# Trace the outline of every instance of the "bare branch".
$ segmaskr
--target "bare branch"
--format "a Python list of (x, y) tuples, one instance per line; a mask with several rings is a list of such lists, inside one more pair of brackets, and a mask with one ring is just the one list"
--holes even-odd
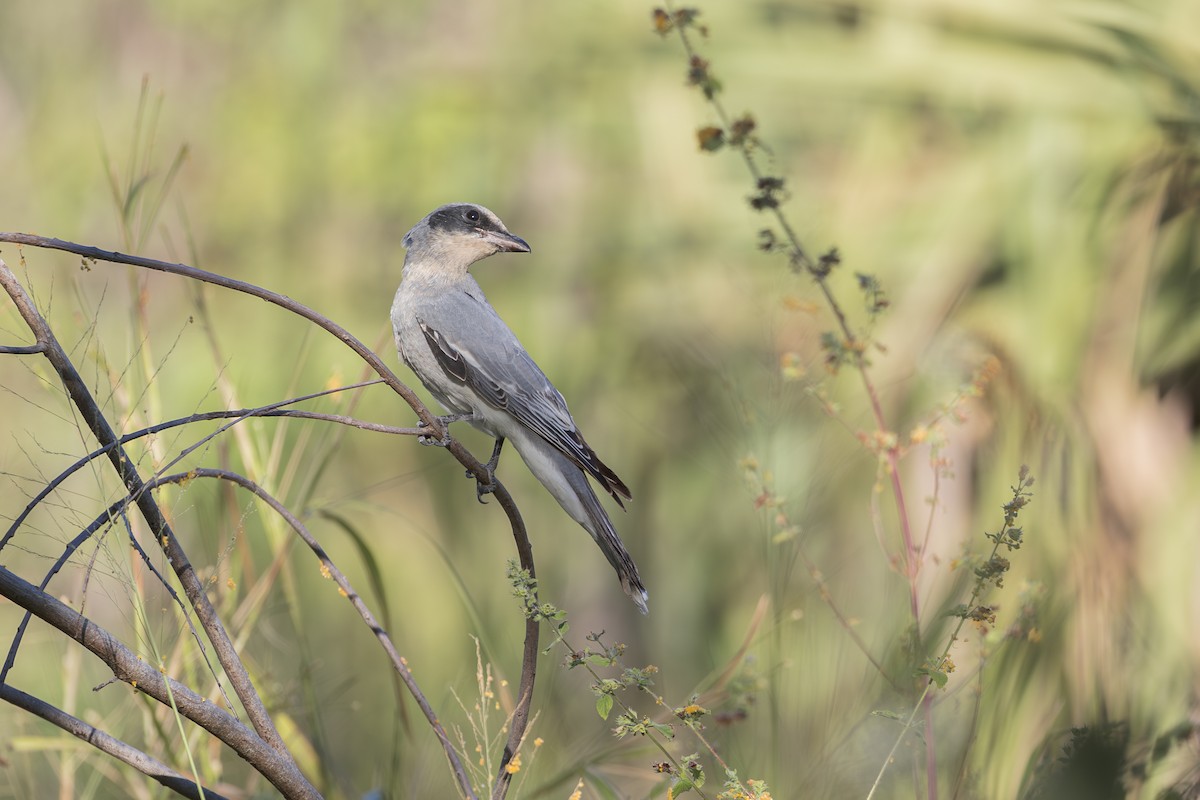
[(288, 759), (298, 775), (298, 770), (273, 723), (233, 645), (186, 554), (151, 494), (145, 491), (145, 484), (83, 380), (30, 298), (6, 264), (0, 259), (0, 285), (6, 290), (40, 345), (45, 348), (43, 353), (57, 372), (72, 400), (80, 411), (87, 425), (100, 444), (111, 446), (107, 456), (139, 508), (157, 542), (161, 545), (214, 649), (218, 658), (255, 729), (264, 742)]
[(180, 483), (200, 478), (212, 478), (231, 482), (249, 491), (273, 509), (294, 530), (317, 557), (322, 566), (322, 573), (333, 580), (380, 642), (398, 674), (420, 707), (443, 747), (462, 792), (469, 797), (475, 797), (468, 775), (435, 712), (416, 682), (404, 658), (398, 652), (388, 633), (379, 623), (345, 576), (332, 561), (324, 549), (302, 522), (281, 503), (257, 484), (244, 476), (227, 470), (208, 468), (196, 468), (187, 472), (156, 479), (152, 484)]
[[(462, 790), (467, 797), (475, 798), (467, 773), (434, 711), (416, 682), (405, 660), (398, 652), (389, 635), (378, 622), (344, 575), (301, 521), (276, 499), (254, 482), (238, 474), (219, 469), (197, 468), (186, 472), (157, 477), (144, 483), (144, 491), (151, 491), (165, 485), (186, 483), (199, 478), (216, 478), (242, 486), (275, 510), (312, 550), (322, 564), (324, 574), (333, 579), (379, 640), (398, 674), (426, 716), (441, 743)], [(96, 531), (114, 517), (124, 513), (124, 509), (135, 500), (132, 496), (127, 496), (104, 511), (82, 532), (70, 542), (37, 589), (42, 590), (72, 554)], [(1, 685), (12, 665), (30, 617), (36, 610), (26, 605), (26, 614), (19, 626), (0, 675)]]
[(194, 779), (187, 777), (142, 751), (125, 742), (114, 737), (38, 698), (21, 691), (12, 686), (0, 683), (0, 698), (43, 719), (130, 766), (180, 795), (193, 800), (228, 800), (224, 796), (209, 788), (199, 787)]
[[(19, 233), (0, 233), (0, 241), (71, 252), (88, 259), (126, 264), (174, 274), (241, 292), (267, 301), (309, 320), (333, 335), (360, 356), (414, 411), (434, 438), (446, 432), (437, 417), (424, 406), (414, 392), (396, 377), (375, 353), (345, 329), (311, 309), (285, 296), (242, 281), (225, 277), (186, 265), (127, 255), (57, 239)], [(520, 744), (527, 726), (535, 679), (540, 629), (536, 623), (527, 620), (519, 694), (500, 771), (493, 793), (494, 798), (505, 797), (512, 777), (505, 769)], [(508, 518), (522, 567), (533, 576), (535, 572), (532, 549), (524, 522), (511, 495), (499, 480), (495, 480), (496, 488), (493, 495)], [(494, 480), (485, 467), (457, 440), (449, 437), (446, 449), (480, 482)]]
[[(492, 800), (503, 800), (511, 784), (512, 775), (507, 768), (521, 745), (529, 720), (539, 652), (540, 619), (526, 617), (522, 668), (517, 697), (517, 703), (511, 717), (508, 739), (501, 759), (498, 773), (493, 787)], [(537, 593), (535, 567), (531, 546), (522, 528), (520, 536), (514, 527), (514, 533), (520, 564), (533, 580), (532, 591)]]
[(38, 354), (44, 352), (44, 348), (40, 345), (34, 345), (30, 346), (0, 346), (0, 354), (23, 355)]
[(233, 749), (289, 799), (320, 800), (321, 796), (303, 775), (288, 753), (275, 750), (231, 714), (141, 659), (103, 628), (4, 567), (0, 567), (0, 594), (29, 611), (84, 646), (112, 669), (114, 676), (161, 703), (177, 708), (181, 715), (201, 726)]
[(145, 436), (191, 423), (229, 418), (234, 420), (232, 424), (223, 426), (187, 449), (181, 456), (194, 450), (238, 422), (255, 417), (292, 417), (330, 421), (376, 432), (400, 435), (425, 435), (429, 431), (419, 427), (401, 428), (366, 422), (348, 417), (287, 409), (281, 407), (342, 391), (350, 390), (376, 384), (379, 380), (372, 380), (289, 399), (257, 408), (200, 413), (160, 423), (123, 435), (117, 440), (95, 450), (75, 462), (45, 485), (14, 520), (0, 540), (0, 551), (5, 547), (35, 508), (70, 476), (99, 456), (107, 454), (116, 447)]

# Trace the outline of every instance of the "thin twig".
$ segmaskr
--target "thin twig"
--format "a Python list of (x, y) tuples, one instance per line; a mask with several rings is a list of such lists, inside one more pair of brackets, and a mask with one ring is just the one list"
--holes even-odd
[[(1016, 546), (1007, 538), (1011, 530), (1019, 532), (1014, 525), (1017, 515), (1030, 495), (1028, 491), (1034, 480), (1029, 476), (1027, 468), (1022, 466), (1018, 483), (1013, 489), (1013, 500), (1004, 506), (1005, 520), (997, 535), (987, 534), (993, 542), (993, 547), (985, 564), (993, 563), (1002, 545), (1008, 546), (1010, 550)], [(928, 721), (933, 697), (931, 691), (934, 685), (932, 677), (926, 681), (923, 689), (889, 753), (883, 762), (866, 799), (871, 800), (880, 786), (884, 775), (895, 754), (919, 711), (924, 710)], [(969, 617), (969, 612), (975, 608), (989, 582), (989, 577), (977, 569), (975, 583), (971, 594), (957, 623), (939, 656), (931, 661), (935, 670), (943, 670), (950, 652), (959, 640), (959, 636)]]
[(44, 347), (40, 345), (34, 345), (30, 346), (0, 346), (0, 354), (25, 355), (38, 354), (44, 352)]

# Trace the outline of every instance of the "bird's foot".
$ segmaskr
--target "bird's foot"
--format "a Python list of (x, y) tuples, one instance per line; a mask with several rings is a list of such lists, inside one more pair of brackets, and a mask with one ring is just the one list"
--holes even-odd
[[(487, 475), (487, 482), (476, 480), (476, 487), (477, 501), (481, 504), (486, 504), (485, 496), (495, 492), (498, 487), (495, 477), (495, 472), (498, 465), (500, 455), (504, 442), (504, 438), (498, 438), (494, 446), (493, 452), (488, 462), (484, 465)], [(469, 469), (465, 474), (469, 478), (475, 476)]]
[[(450, 424), (455, 422), (469, 420), (473, 415), (469, 413), (464, 413), (460, 414), (453, 414), (436, 417), (444, 432), (440, 439), (432, 436), (424, 435), (419, 435), (417, 438), (418, 443), (428, 446), (432, 446), (445, 447), (449, 446), (451, 439), (449, 428)], [(423, 421), (418, 421), (418, 428), (425, 428), (429, 426)]]
[(490, 494), (494, 493), (498, 487), (493, 475), (489, 472), (489, 479), (487, 483), (476, 481), (476, 489), (477, 501), (481, 504), (487, 504), (485, 497)]

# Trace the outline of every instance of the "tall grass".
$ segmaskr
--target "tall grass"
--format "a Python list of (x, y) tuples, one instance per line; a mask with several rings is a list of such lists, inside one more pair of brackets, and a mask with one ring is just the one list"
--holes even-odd
[[(1060, 797), (1099, 753), (1115, 794), (1146, 798), (1195, 791), (1193, 587), (1196, 583), (1196, 297), (1197, 21), (1194, 3), (970, 6), (947, 2), (715, 4), (701, 8), (698, 50), (723, 88), (724, 122), (689, 86), (681, 47), (653, 36), (647, 5), (630, 0), (604, 8), (497, 5), (458, 21), (407, 6), (319, 16), (298, 9), (284, 26), (255, 13), (227, 19), (191, 2), (171, 14), (122, 6), (120, 38), (86, 13), (57, 27), (73, 47), (33, 47), (47, 11), (33, 3), (4, 9), (0, 56), (14, 91), (0, 92), (9, 190), (0, 201), (4, 224), (193, 262), (310, 299), (389, 354), (383, 298), (399, 279), (398, 235), (438, 201), (472, 198), (494, 207), (535, 249), (527, 262), (478, 270), (489, 295), (566, 395), (589, 438), (633, 488), (637, 500), (618, 522), (647, 578), (656, 606), (647, 622), (632, 619), (571, 526), (514, 459), (500, 469), (531, 524), (543, 597), (565, 611), (578, 638), (603, 630), (633, 667), (657, 666), (654, 689), (674, 711), (699, 693), (706, 738), (740, 777), (766, 780), (775, 797), (865, 797), (886, 764), (876, 797)], [(505, 575), (505, 534), (443, 455), (294, 420), (253, 420), (197, 454), (197, 465), (242, 469), (307, 517), (337, 559), (386, 611), (393, 634), (426, 657), (418, 672), (449, 725), (470, 729), (451, 692), (471, 711), (478, 665), (493, 664), (496, 722), (509, 714), (519, 633)], [(168, 494), (171, 517), (208, 532), (194, 544), (215, 604), (230, 619), (288, 743), (331, 796), (439, 796), (449, 780), (432, 745), (412, 727), (369, 638), (347, 631), (336, 594), (271, 518), (232, 493), (193, 482)], [(358, 378), (336, 350), (249, 301), (193, 292), (156, 277), (121, 280), (89, 264), (5, 247), (111, 414), (133, 426), (209, 407), (248, 407)], [(518, 796), (646, 796), (673, 782), (641, 736), (615, 741), (581, 670), (557, 670), (560, 650), (542, 657), (537, 759), (522, 758)], [(98, 666), (37, 629), (13, 677), (81, 714), (230, 789), (263, 790), (228, 754), (176, 729), (174, 714), (117, 695)], [(208, 671), (182, 616), (114, 528), (52, 585), (194, 686)], [(0, 355), (0, 514), (9, 517), (86, 444), (43, 370)], [(154, 796), (150, 784), (8, 706), (0, 710), (0, 796)], [(989, 531), (1022, 462), (1039, 478), (1025, 542), (995, 600), (996, 618), (955, 646), (953, 672), (921, 658), (947, 639), (976, 565), (963, 549)], [(30, 522), (7, 566), (42, 569), (118, 487), (101, 471), (79, 476)], [(790, 273), (784, 231), (747, 204), (777, 198), (813, 262), (836, 246), (842, 262), (827, 278), (854, 335), (848, 338), (809, 275)], [(763, 176), (784, 178), (783, 191), (749, 185), (739, 158), (700, 152), (697, 129), (719, 128), (725, 147), (750, 112)], [(367, 393), (317, 400), (323, 409), (408, 425), (412, 415)], [(132, 108), (129, 63), (162, 69), (166, 95)], [(148, 470), (191, 441), (166, 432), (134, 452)], [(916, 695), (933, 676), (932, 732), (906, 726)], [(865, 358), (885, 424), (854, 369)], [(141, 61), (175, 41), (180, 65)], [(4, 307), (0, 335), (10, 345), (22, 328)], [(105, 131), (105, 159), (96, 158), (93, 117)], [(708, 797), (724, 791), (708, 759)]]

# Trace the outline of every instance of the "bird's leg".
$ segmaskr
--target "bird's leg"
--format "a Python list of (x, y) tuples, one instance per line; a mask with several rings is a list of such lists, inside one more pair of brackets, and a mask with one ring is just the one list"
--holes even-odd
[[(437, 417), (438, 422), (442, 427), (444, 431), (444, 436), (440, 439), (436, 439), (431, 436), (421, 435), (417, 437), (418, 442), (423, 445), (445, 447), (449, 445), (450, 441), (449, 425), (452, 423), (472, 419), (473, 413), (460, 413)], [(418, 427), (423, 428), (428, 427), (424, 421), (418, 421)]]
[[(498, 437), (495, 442), (492, 454), (488, 462), (484, 466), (488, 476), (487, 484), (477, 480), (476, 490), (477, 494), (477, 500), (482, 504), (486, 504), (485, 495), (490, 494), (498, 487), (495, 481), (495, 471), (498, 465), (502, 448), (505, 440), (503, 437)], [(471, 477), (472, 473), (468, 471), (466, 476)]]

